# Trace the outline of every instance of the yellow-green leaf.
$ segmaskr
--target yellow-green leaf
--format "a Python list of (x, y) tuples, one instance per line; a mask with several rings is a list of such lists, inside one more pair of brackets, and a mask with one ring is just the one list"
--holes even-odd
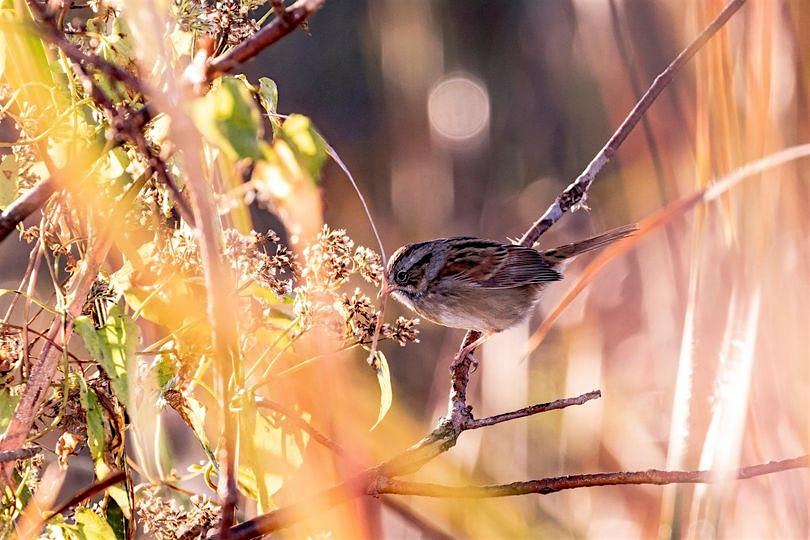
[(7, 44), (5, 39), (4, 34), (0, 33), (0, 76), (2, 76), (5, 69), (6, 60)]
[(80, 376), (74, 376), (78, 381), (80, 392), (80, 402), (85, 412), (86, 417), (87, 435), (87, 442), (91, 457), (94, 463), (96, 474), (99, 478), (103, 478), (109, 473), (109, 469), (104, 460), (104, 450), (105, 436), (103, 410), (95, 392), (87, 386), (86, 381)]
[(115, 540), (116, 538), (114, 531), (106, 521), (100, 516), (89, 508), (84, 507), (76, 509), (74, 515), (75, 523), (77, 527), (78, 537), (83, 540)]
[(9, 388), (5, 387), (0, 388), (0, 433), (4, 433), (16, 409), (18, 403), (20, 399), (20, 395), (12, 395)]
[(327, 157), (326, 142), (313, 126), (311, 120), (305, 116), (294, 114), (288, 117), (277, 132), (277, 136), (287, 142), (295, 154), (297, 161), (308, 173), (313, 180), (319, 180), (321, 169)]
[(271, 79), (262, 76), (259, 80), (259, 87), (256, 91), (260, 103), (267, 113), (274, 135), (281, 127), (282, 123), (281, 118), (277, 116), (278, 90), (276, 83)]
[(201, 403), (192, 396), (175, 389), (169, 389), (164, 392), (163, 396), (167, 403), (178, 413), (185, 423), (189, 426), (213, 465), (217, 465), (216, 457), (212, 449), (204, 428), (206, 416), (206, 408)]
[(194, 102), (192, 111), (196, 125), (208, 140), (223, 151), (231, 159), (251, 158), (256, 159), (262, 157), (261, 138), (263, 134), (260, 115), (253, 98), (251, 91), (243, 81), (234, 77), (224, 77), (219, 84), (215, 84), (207, 94)]
[(266, 512), (273, 508), (272, 496), (283, 486), (285, 480), (294, 473), (303, 461), (303, 454), (309, 439), (308, 434), (300, 431), (274, 425), (268, 418), (259, 413), (253, 399), (247, 397), (239, 415), (240, 437), (240, 478), (247, 495), (257, 500), (259, 512)]
[[(94, 469), (96, 476), (99, 480), (106, 478), (111, 471), (105, 460), (105, 429), (104, 410), (100, 404), (97, 394), (92, 389), (88, 387), (83, 377), (73, 374), (79, 387), (80, 402), (86, 416), (87, 438), (87, 445), (94, 464)], [(131, 517), (128, 494), (119, 484), (106, 489), (107, 493), (115, 500), (123, 514), (127, 517)]]
[(0, 163), (0, 210), (2, 210), (16, 199), (19, 194), (19, 164), (15, 156), (8, 155), (3, 157)]
[(99, 329), (95, 328), (92, 319), (86, 316), (77, 317), (74, 323), (76, 331), (81, 335), (87, 348), (94, 360), (98, 361), (110, 379), (116, 395), (125, 406), (129, 405), (128, 373), (138, 340), (138, 328), (130, 318), (123, 314), (119, 306), (113, 306), (109, 311), (105, 325)]
[(376, 351), (375, 355), (375, 359), (372, 366), (375, 370), (381, 393), (380, 398), (380, 407), (378, 417), (371, 429), (375, 429), (386, 415), (392, 404), (392, 391), (389, 367), (385, 355), (380, 351)]

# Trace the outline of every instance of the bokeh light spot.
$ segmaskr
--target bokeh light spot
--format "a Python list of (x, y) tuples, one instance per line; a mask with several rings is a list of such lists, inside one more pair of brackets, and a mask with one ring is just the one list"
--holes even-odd
[(490, 113), (489, 94), (483, 83), (468, 73), (456, 72), (441, 79), (434, 85), (429, 94), (428, 101), (428, 115), (431, 127), (437, 135), (450, 142), (474, 144), (480, 140), (489, 124)]

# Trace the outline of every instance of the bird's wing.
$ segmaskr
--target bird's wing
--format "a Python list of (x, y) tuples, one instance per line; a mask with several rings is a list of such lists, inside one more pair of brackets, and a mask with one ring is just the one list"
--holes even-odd
[(515, 245), (504, 245), (495, 241), (472, 238), (463, 242), (456, 242), (448, 256), (446, 264), (440, 273), (439, 277), (451, 278), (484, 288), (509, 288), (530, 284), (562, 280), (562, 275), (553, 269), (552, 265), (533, 249)]

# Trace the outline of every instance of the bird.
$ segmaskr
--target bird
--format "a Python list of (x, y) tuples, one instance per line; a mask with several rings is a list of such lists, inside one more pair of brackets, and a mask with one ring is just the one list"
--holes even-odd
[(581, 241), (543, 250), (511, 243), (469, 236), (442, 238), (404, 245), (395, 251), (384, 268), (379, 298), (383, 299), (390, 295), (423, 318), (442, 326), (478, 331), (481, 337), (463, 348), (456, 356), (456, 362), (462, 361), (469, 353), (493, 335), (519, 324), (528, 317), (549, 284), (563, 279), (563, 270), (574, 257), (602, 247), (627, 237), (637, 231), (637, 226), (632, 223)]

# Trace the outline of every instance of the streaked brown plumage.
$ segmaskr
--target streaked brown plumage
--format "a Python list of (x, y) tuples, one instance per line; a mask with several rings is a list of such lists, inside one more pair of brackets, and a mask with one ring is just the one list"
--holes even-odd
[(543, 251), (516, 245), (472, 237), (444, 238), (403, 246), (392, 255), (384, 272), (382, 295), (391, 294), (422, 317), (438, 324), (450, 327), (476, 330), (487, 335), (502, 331), (524, 320), (540, 298), (541, 293), (548, 283), (563, 279), (561, 272), (566, 261), (584, 252), (599, 248), (632, 234), (638, 228), (633, 225), (615, 229), (586, 240)]

